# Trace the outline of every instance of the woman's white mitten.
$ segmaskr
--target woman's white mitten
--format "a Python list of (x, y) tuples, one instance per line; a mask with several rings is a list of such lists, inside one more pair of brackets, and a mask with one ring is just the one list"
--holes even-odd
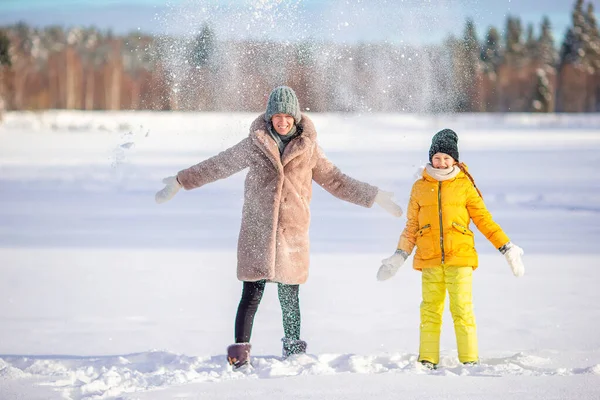
[(161, 204), (169, 200), (174, 197), (181, 188), (181, 186), (178, 181), (176, 176), (172, 176), (165, 178), (161, 181), (167, 186), (161, 190), (156, 193), (155, 197), (155, 201), (159, 204)]
[(403, 212), (402, 208), (392, 200), (394, 194), (391, 192), (387, 192), (378, 190), (374, 201), (387, 212), (396, 217), (402, 216)]

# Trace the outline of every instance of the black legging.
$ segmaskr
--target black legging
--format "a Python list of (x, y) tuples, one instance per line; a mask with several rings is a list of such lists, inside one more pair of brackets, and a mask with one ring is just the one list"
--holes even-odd
[[(266, 280), (252, 282), (243, 281), (243, 287), (242, 296), (238, 307), (235, 324), (235, 342), (240, 343), (249, 342), (251, 336), (254, 318), (264, 292)], [(278, 295), (282, 311), (284, 332), (286, 338), (296, 340), (300, 340), (300, 334), (301, 318), (299, 304), (299, 285), (289, 285), (278, 283)]]

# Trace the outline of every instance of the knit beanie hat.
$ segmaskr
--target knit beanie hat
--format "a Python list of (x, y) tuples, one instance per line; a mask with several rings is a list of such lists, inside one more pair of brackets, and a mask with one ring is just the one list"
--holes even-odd
[(436, 133), (433, 137), (431, 145), (429, 152), (429, 161), (432, 162), (432, 157), (437, 153), (444, 153), (449, 155), (454, 158), (455, 161), (459, 162), (458, 140), (458, 136), (453, 130), (449, 129), (444, 129)]
[(279, 86), (272, 90), (270, 94), (266, 109), (265, 118), (267, 122), (271, 121), (272, 116), (279, 113), (287, 114), (293, 117), (296, 124), (300, 123), (301, 117), (301, 113), (298, 99), (294, 91), (290, 87), (284, 86)]

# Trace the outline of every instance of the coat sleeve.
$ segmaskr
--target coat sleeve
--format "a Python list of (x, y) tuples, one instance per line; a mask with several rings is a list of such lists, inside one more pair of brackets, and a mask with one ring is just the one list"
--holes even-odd
[(416, 199), (416, 182), (411, 191), (407, 212), (407, 220), (406, 225), (400, 237), (397, 248), (398, 250), (402, 250), (410, 254), (411, 254), (416, 243), (416, 234), (419, 229), (418, 216), (420, 207)]
[(178, 180), (184, 189), (188, 190), (200, 187), (204, 185), (230, 176), (244, 169), (249, 166), (250, 148), (251, 145), (250, 138), (245, 138), (244, 140), (226, 150), (189, 168), (179, 171), (177, 175)]
[(344, 174), (326, 157), (321, 148), (317, 146), (316, 153), (317, 161), (312, 171), (312, 175), (315, 182), (316, 182), (327, 191), (338, 198), (352, 203), (366, 207), (370, 207), (373, 205), (378, 188), (369, 184), (359, 181)]
[(509, 238), (503, 231), (499, 224), (494, 221), (490, 212), (488, 211), (482, 198), (477, 191), (474, 186), (470, 185), (467, 189), (467, 200), (466, 204), (469, 216), (473, 221), (478, 229), (497, 249), (509, 242)]

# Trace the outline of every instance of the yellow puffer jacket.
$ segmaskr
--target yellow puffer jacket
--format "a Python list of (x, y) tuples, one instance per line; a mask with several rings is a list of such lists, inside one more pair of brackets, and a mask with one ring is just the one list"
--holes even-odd
[[(478, 265), (478, 258), (474, 243), (474, 236), (469, 226), (471, 219), (482, 234), (498, 249), (509, 241), (509, 238), (494, 221), (477, 189), (467, 175), (461, 170), (456, 177), (442, 182), (437, 181), (424, 170), (422, 177), (414, 183), (411, 193), (407, 213), (407, 222), (398, 244), (398, 249), (403, 250), (410, 254), (415, 246), (417, 246), (412, 268), (419, 270), (430, 267), (436, 267), (442, 264), (453, 266), (472, 266), (475, 270)], [(461, 164), (465, 171), (467, 166)]]

